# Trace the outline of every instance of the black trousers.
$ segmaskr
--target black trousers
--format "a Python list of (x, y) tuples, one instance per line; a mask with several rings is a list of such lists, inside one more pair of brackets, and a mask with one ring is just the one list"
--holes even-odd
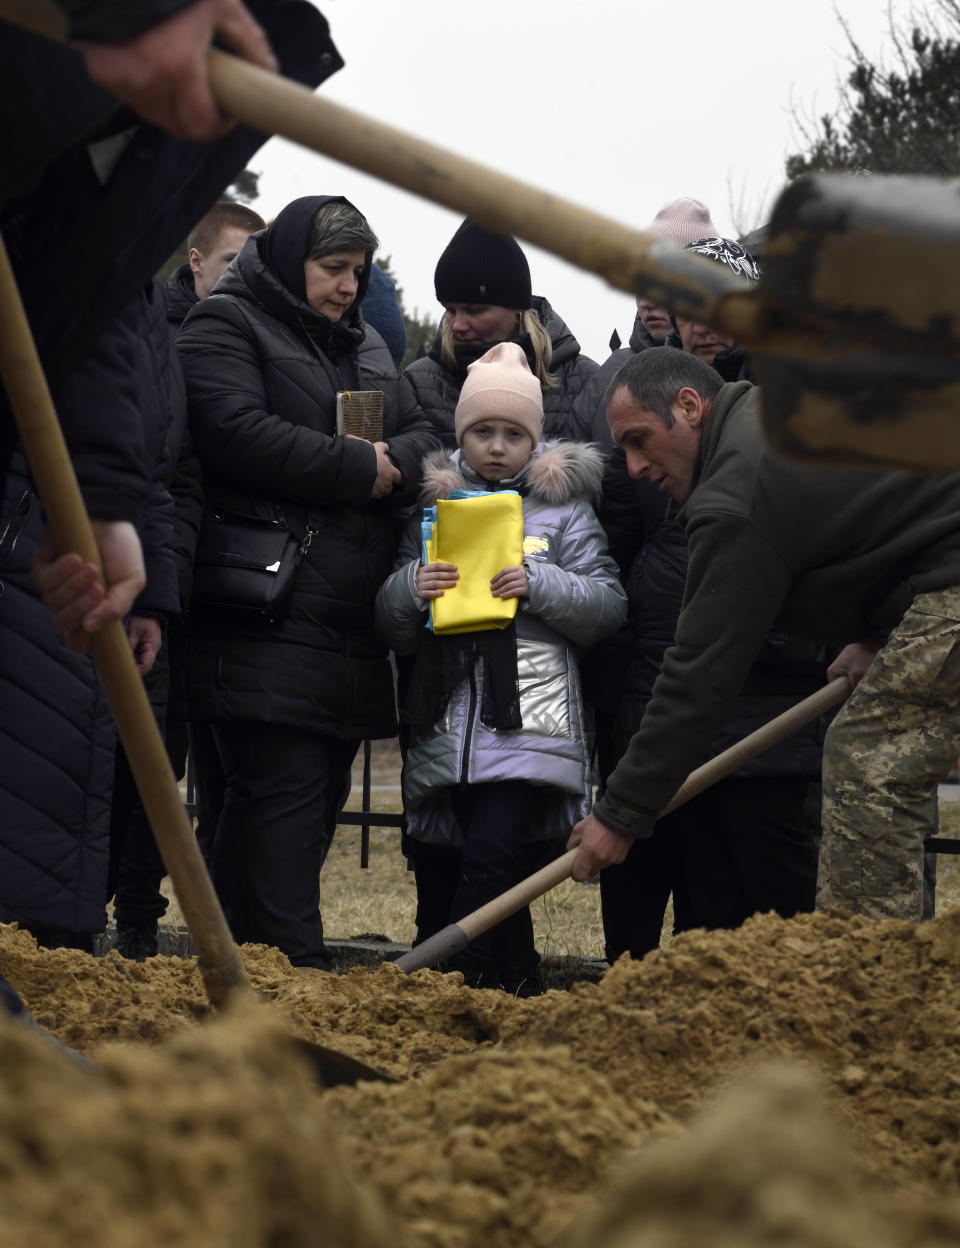
[(635, 843), (622, 864), (606, 868), (599, 877), (607, 958), (612, 961), (626, 951), (638, 958), (658, 946), (667, 898), (674, 892), (675, 932), (701, 927), (709, 929), (736, 928), (752, 914), (773, 911), (785, 918), (814, 909), (819, 843), (820, 786), (817, 782), (795, 778), (724, 779), (658, 822), (652, 838)]
[(330, 969), (320, 912), (319, 874), (335, 829), (336, 819), (349, 793), (351, 765), (360, 741), (342, 742), (290, 728), (256, 723), (215, 724), (214, 737), (226, 774), (225, 800), (213, 847), (213, 879), (236, 941), (263, 943), (279, 947), (295, 965)]
[[(462, 850), (417, 845), (414, 860), (418, 891), (418, 940), (465, 916), (514, 885), (539, 864), (545, 853), (545, 845), (528, 842), (525, 836), (538, 798), (537, 788), (520, 780), (459, 787), (451, 792), (455, 813), (464, 837)], [(532, 919), (527, 906), (479, 937), (448, 962), (451, 969), (462, 971), (468, 983), (492, 986), (501, 983), (512, 985), (535, 975), (540, 960), (534, 944)]]
[(191, 770), (195, 793), (197, 813), (196, 835), (204, 859), (209, 868), (213, 860), (213, 848), (225, 800), (226, 782), (223, 762), (220, 755), (212, 724), (191, 722), (188, 727), (190, 748)]

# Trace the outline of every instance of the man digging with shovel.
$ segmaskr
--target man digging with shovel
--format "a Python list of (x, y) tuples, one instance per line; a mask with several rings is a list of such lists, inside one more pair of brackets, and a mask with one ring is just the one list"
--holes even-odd
[(812, 640), (846, 645), (827, 675), (846, 675), (854, 692), (829, 729), (824, 751), (823, 832), (817, 906), (834, 905), (872, 917), (921, 918), (923, 840), (929, 829), (936, 782), (950, 770), (960, 747), (960, 478), (947, 474), (923, 478), (877, 469), (802, 466), (782, 460), (766, 449), (759, 423), (760, 391), (745, 381), (725, 385), (710, 367), (687, 353), (656, 347), (632, 358), (615, 377), (606, 394), (612, 439), (625, 453), (631, 476), (645, 477), (685, 506), (678, 516), (687, 533), (690, 556), (684, 607), (643, 721), (592, 813), (573, 829), (569, 847), (580, 846), (572, 875), (579, 881), (624, 858), (634, 838), (649, 836), (659, 812), (707, 751), (771, 625)]

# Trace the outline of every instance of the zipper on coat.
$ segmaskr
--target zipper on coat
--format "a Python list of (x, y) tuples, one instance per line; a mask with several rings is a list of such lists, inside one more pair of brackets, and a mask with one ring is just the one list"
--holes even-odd
[(477, 694), (474, 670), (471, 670), (469, 677), (469, 690), (468, 709), (464, 739), (461, 755), (459, 773), (459, 783), (464, 784), (468, 783), (469, 755), (473, 734), (475, 717), (477, 710)]
[(0, 535), (0, 553), (4, 567), (12, 556), (23, 531), (23, 527), (32, 509), (34, 495), (32, 489), (27, 489), (22, 493), (9, 517), (6, 525)]

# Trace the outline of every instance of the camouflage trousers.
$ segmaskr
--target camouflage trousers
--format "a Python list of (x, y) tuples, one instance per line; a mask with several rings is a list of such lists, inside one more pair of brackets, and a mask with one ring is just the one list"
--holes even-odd
[(934, 825), (937, 784), (960, 758), (960, 590), (959, 586), (918, 595), (828, 730), (823, 755), (823, 827), (817, 897), (818, 909), (832, 905), (867, 916), (919, 920), (922, 912), (923, 840)]

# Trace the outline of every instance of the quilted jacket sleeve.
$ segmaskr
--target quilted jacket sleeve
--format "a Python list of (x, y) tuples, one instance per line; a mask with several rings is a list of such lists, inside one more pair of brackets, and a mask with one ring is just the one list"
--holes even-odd
[(571, 642), (585, 647), (594, 645), (615, 633), (626, 617), (627, 600), (619, 579), (616, 565), (608, 554), (604, 534), (592, 507), (583, 501), (571, 505), (570, 514), (563, 531), (556, 563), (542, 563), (531, 559), (526, 561), (529, 584), (528, 611)]
[[(281, 499), (288, 499), (314, 506), (345, 503), (361, 505), (369, 501), (376, 475), (376, 453), (370, 444), (361, 440), (335, 437), (302, 423), (294, 423), (270, 408), (260, 355), (243, 309), (231, 297), (213, 295), (195, 305), (176, 340), (187, 385), (192, 437), (205, 470), (233, 486)], [(336, 402), (331, 384), (328, 402)]]
[(376, 600), (376, 631), (380, 640), (399, 654), (408, 654), (415, 652), (427, 620), (427, 605), (417, 591), (415, 579), (420, 562), (420, 520), (419, 511), (405, 528), (394, 570), (381, 587)]
[(391, 505), (405, 507), (418, 498), (422, 476), (421, 466), (425, 457), (440, 446), (440, 439), (419, 405), (415, 392), (407, 377), (401, 374), (376, 383), (385, 388), (389, 386), (391, 408), (385, 420), (384, 435), (389, 445), (389, 456), (402, 473), (402, 481), (390, 496)]

